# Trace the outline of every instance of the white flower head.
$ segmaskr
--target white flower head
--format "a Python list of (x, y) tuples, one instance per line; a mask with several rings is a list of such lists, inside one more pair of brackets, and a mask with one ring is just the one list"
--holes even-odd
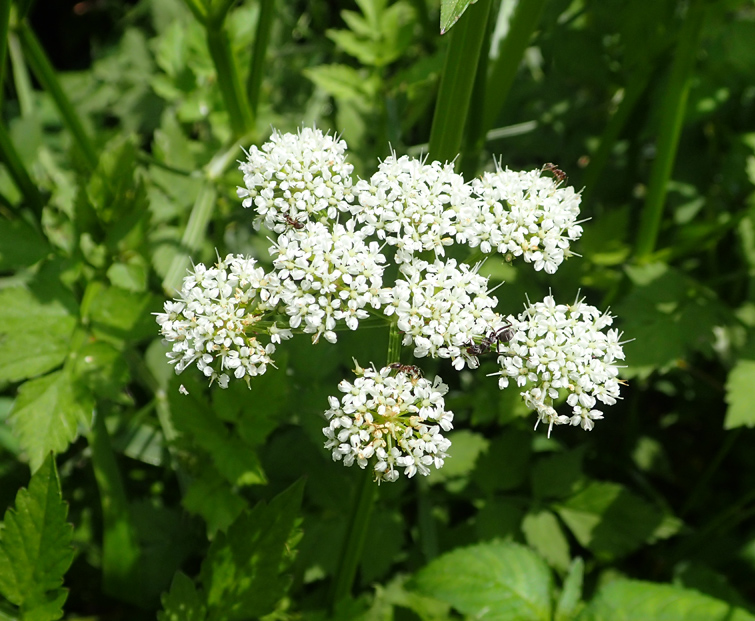
[(540, 170), (517, 172), (502, 168), (498, 164), (496, 172), (488, 172), (471, 183), (473, 193), (478, 199), (476, 212), (468, 217), (468, 226), (464, 229), (463, 238), (471, 247), (479, 247), (483, 253), (499, 252), (511, 260), (520, 256), (528, 263), (532, 263), (537, 271), (544, 270), (550, 274), (554, 273), (565, 259), (571, 256), (570, 243), (578, 239), (583, 232), (578, 220), (581, 197), (571, 186), (561, 187), (561, 181), (545, 174)]
[[(172, 350), (167, 354), (178, 375), (193, 363), (212, 382), (217, 381), (222, 388), (226, 388), (231, 377), (248, 381), (250, 377), (263, 374), (272, 362), (271, 355), (275, 350), (274, 344), (261, 342), (259, 333), (264, 331), (259, 322), (272, 309), (267, 300), (277, 300), (278, 293), (269, 291), (270, 280), (261, 268), (257, 267), (254, 259), (236, 255), (229, 255), (214, 267), (208, 268), (201, 264), (196, 265), (185, 278), (178, 299), (164, 303), (164, 312), (155, 315), (165, 342), (172, 344)], [(291, 337), (288, 331), (275, 330), (275, 340)]]
[(244, 187), (239, 187), (237, 191), (244, 207), (253, 207), (257, 213), (255, 224), (258, 228), (262, 222), (269, 228), (279, 233), (291, 228), (297, 229), (310, 220), (335, 220), (338, 213), (348, 211), (353, 198), (351, 188), (353, 166), (345, 161), (346, 142), (314, 128), (302, 128), (297, 134), (273, 132), (269, 141), (260, 148), (252, 146), (247, 154), (247, 160), (238, 166), (244, 175)]
[(439, 468), (443, 466), (451, 442), (441, 433), (452, 429), (453, 414), (445, 409), (444, 396), (449, 388), (436, 377), (433, 383), (413, 372), (386, 367), (378, 371), (373, 368), (364, 369), (353, 382), (341, 381), (338, 388), (344, 395), (340, 398), (329, 396), (330, 407), (325, 413), (330, 424), (322, 430), (326, 438), (325, 448), (330, 450), (334, 461), (342, 461), (348, 467), (355, 463), (364, 470), (371, 462), (377, 482), (396, 482), (402, 469), (405, 476), (411, 477), (416, 474), (429, 475), (431, 467)]
[[(501, 367), (499, 385), (503, 389), (513, 382), (525, 390), (521, 392), (527, 405), (538, 412), (538, 422), (547, 423), (549, 436), (553, 425), (568, 424), (579, 425), (586, 430), (593, 429), (594, 421), (603, 417), (602, 411), (595, 408), (598, 403), (613, 405), (619, 397), (619, 369), (616, 362), (625, 359), (619, 332), (614, 329), (604, 330), (612, 324), (613, 318), (608, 312), (604, 313), (580, 300), (571, 305), (559, 305), (549, 296), (541, 302), (529, 305), (519, 317), (509, 317), (510, 326), (507, 341), (500, 344), (499, 363)], [(571, 416), (558, 415), (553, 404), (563, 396), (572, 410)]]

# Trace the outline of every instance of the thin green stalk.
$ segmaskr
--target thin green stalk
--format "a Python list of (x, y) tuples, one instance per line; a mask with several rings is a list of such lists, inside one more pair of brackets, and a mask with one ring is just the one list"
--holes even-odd
[(508, 33), (500, 45), (497, 58), (489, 75), (483, 114), (483, 132), (481, 137), (484, 139), (485, 132), (493, 128), (507, 98), (525, 51), (538, 24), (547, 0), (519, 0), (510, 21)]
[(4, 124), (0, 122), (0, 156), (15, 184), (23, 195), (25, 200), (39, 221), (41, 218), (44, 200), (41, 194), (29, 175), (13, 144)]
[(692, 0), (682, 28), (675, 52), (667, 89), (662, 105), (660, 119), (660, 129), (656, 147), (657, 153), (652, 169), (646, 198), (642, 213), (635, 252), (637, 260), (646, 259), (655, 249), (662, 219), (667, 187), (672, 171), (684, 119), (691, 78), (695, 62), (699, 36), (706, 8), (703, 0)]
[(8, 48), (10, 55), (11, 65), (13, 69), (13, 79), (20, 110), (22, 117), (30, 117), (34, 115), (35, 111), (33, 88), (30, 76), (28, 72), (19, 38), (15, 33), (10, 33), (8, 40)]
[(91, 460), (100, 495), (103, 518), (103, 534), (102, 557), (103, 585), (105, 592), (120, 598), (138, 601), (141, 590), (139, 586), (140, 575), (139, 566), (140, 552), (136, 530), (131, 520), (128, 503), (124, 486), (101, 411), (96, 410), (91, 431), (88, 438), (91, 451)]
[(96, 168), (98, 160), (96, 149), (85, 131), (82, 123), (72, 104), (62, 88), (56, 72), (36, 37), (26, 21), (19, 23), (17, 31), (23, 47), (26, 58), (34, 74), (41, 85), (51, 96), (61, 114), (64, 123), (73, 136), (74, 140), (81, 150), (87, 163), (91, 169)]
[(192, 13), (197, 21), (204, 25), (205, 25), (208, 18), (208, 8), (206, 4), (201, 0), (184, 0), (184, 2), (187, 7)]
[(209, 49), (216, 70), (219, 88), (229, 115), (231, 126), (234, 136), (238, 137), (250, 131), (254, 125), (254, 120), (237, 66), (233, 57), (230, 42), (225, 28), (222, 23), (207, 26), (206, 36)]
[(252, 53), (251, 65), (246, 85), (247, 95), (252, 114), (256, 117), (262, 80), (265, 73), (265, 64), (267, 49), (270, 41), (274, 12), (274, 0), (259, 0), (260, 9)]
[(181, 240), (181, 251), (173, 259), (163, 282), (163, 289), (169, 295), (173, 295), (180, 287), (192, 257), (199, 249), (206, 233), (207, 226), (212, 216), (217, 196), (217, 189), (209, 182), (205, 182), (200, 191), (192, 208), (188, 223)]
[(10, 0), (0, 3), (0, 105), (2, 104), (2, 100), (4, 89), (3, 89), (5, 78), (6, 57), (8, 44), (8, 40), (10, 20), (11, 3)]
[(429, 142), (429, 159), (444, 162), (454, 160), (460, 151), (464, 129), (469, 111), (472, 92), (484, 37), (479, 35), (486, 31), (492, 0), (481, 0), (467, 9), (466, 13), (453, 28), (449, 34), (450, 40), (439, 89)]
[(207, 18), (206, 23), (211, 26), (220, 26), (224, 21), (230, 9), (237, 0), (211, 0), (209, 14)]
[(615, 112), (610, 119), (601, 137), (599, 147), (591, 158), (589, 164), (584, 173), (583, 182), (584, 190), (581, 198), (585, 204), (590, 199), (597, 183), (611, 155), (614, 146), (630, 115), (634, 109), (640, 97), (645, 90), (651, 74), (652, 66), (648, 64), (634, 73), (625, 90), (624, 95)]

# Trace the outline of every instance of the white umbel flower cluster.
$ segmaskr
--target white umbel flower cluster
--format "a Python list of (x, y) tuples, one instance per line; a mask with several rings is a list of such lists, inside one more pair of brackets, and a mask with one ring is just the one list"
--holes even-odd
[[(528, 406), (537, 411), (539, 422), (547, 423), (549, 436), (553, 425), (569, 424), (592, 430), (595, 420), (603, 418), (602, 412), (596, 408), (598, 402), (608, 405), (614, 404), (619, 396), (619, 386), (617, 361), (624, 360), (624, 355), (620, 340), (621, 334), (615, 329), (604, 330), (613, 323), (612, 316), (580, 301), (572, 305), (557, 304), (550, 295), (541, 302), (530, 305), (518, 318), (510, 317), (510, 339), (499, 345), (501, 354), (498, 359), (502, 367), (499, 382), (501, 388), (508, 387), (510, 380), (527, 389), (521, 393)], [(559, 415), (553, 405), (563, 395), (572, 410), (572, 416)]]
[(402, 345), (414, 347), (414, 355), (419, 358), (428, 356), (452, 359), (455, 368), (461, 370), (467, 362), (473, 368), (477, 366), (477, 360), (467, 354), (467, 347), (489, 334), (500, 322), (500, 318), (493, 310), (497, 303), (496, 298), (487, 294), (488, 279), (477, 274), (475, 269), (451, 259), (445, 262), (437, 261), (432, 264), (417, 259), (401, 266), (402, 277), (397, 278), (393, 288), (392, 302), (383, 309), (386, 315), (396, 315), (398, 328), (404, 335)]
[(443, 466), (451, 442), (441, 433), (452, 429), (453, 414), (445, 409), (444, 396), (449, 389), (437, 376), (432, 383), (411, 370), (407, 371), (385, 367), (379, 371), (370, 368), (356, 370), (361, 374), (353, 383), (343, 380), (338, 387), (343, 395), (340, 400), (336, 397), (329, 397), (330, 408), (325, 412), (329, 425), (322, 430), (327, 439), (324, 447), (330, 450), (335, 461), (342, 461), (347, 467), (357, 463), (364, 470), (372, 460), (376, 480), (392, 482), (399, 478), (401, 469), (408, 478), (416, 474), (429, 475), (431, 467), (439, 468)]
[(229, 255), (212, 269), (199, 264), (185, 277), (178, 298), (165, 304), (165, 312), (156, 314), (162, 336), (173, 345), (168, 357), (179, 374), (195, 361), (200, 371), (212, 381), (217, 381), (222, 388), (227, 387), (231, 375), (238, 379), (244, 378), (248, 382), (250, 377), (263, 374), (272, 362), (270, 357), (281, 338), (290, 338), (290, 331), (272, 326), (270, 343), (260, 342), (257, 325), (278, 301), (274, 286), (271, 294), (268, 280), (262, 268), (256, 267), (256, 260), (238, 255)]
[(244, 207), (254, 207), (257, 214), (255, 224), (258, 228), (261, 222), (279, 234), (292, 225), (298, 226), (311, 219), (335, 221), (339, 212), (348, 211), (353, 198), (351, 190), (353, 166), (345, 161), (346, 143), (319, 130), (304, 127), (296, 134), (274, 132), (267, 143), (260, 148), (253, 145), (247, 155), (247, 161), (240, 164), (245, 186), (236, 190)]

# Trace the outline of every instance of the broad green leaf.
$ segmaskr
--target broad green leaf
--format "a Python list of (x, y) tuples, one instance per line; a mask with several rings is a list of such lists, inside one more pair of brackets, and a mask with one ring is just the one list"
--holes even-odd
[(551, 619), (552, 575), (545, 562), (532, 551), (518, 544), (497, 542), (458, 549), (439, 557), (418, 572), (411, 583), (412, 589), (420, 593), (449, 603), (462, 614), (483, 617), (492, 621), (545, 621)]
[(296, 524), (298, 519), (303, 489), (302, 479), (271, 500), (270, 505), (260, 502), (250, 511), (244, 511), (229, 528), (227, 533), (220, 532), (213, 542), (202, 565), (200, 577), (206, 593), (210, 621), (237, 620), (261, 617), (272, 612), (276, 604), (286, 593), (292, 580), (286, 573), (292, 560), (291, 542), (296, 539)]
[(532, 511), (525, 516), (521, 527), (528, 545), (538, 552), (554, 568), (560, 571), (566, 571), (570, 563), (569, 543), (557, 518), (552, 512), (545, 510)]
[(524, 514), (522, 503), (508, 498), (495, 498), (486, 499), (484, 507), (476, 514), (475, 525), (478, 538), (482, 541), (496, 539), (504, 540), (519, 539), (521, 535), (520, 527)]
[(99, 283), (91, 283), (87, 291), (88, 305), (87, 319), (91, 322), (93, 330), (103, 335), (121, 340), (137, 341), (156, 334), (156, 325), (151, 313), (160, 310), (160, 303), (156, 296), (132, 291), (113, 286), (107, 287)]
[(594, 598), (578, 617), (579, 621), (755, 621), (755, 616), (740, 608), (736, 608), (727, 603), (701, 594), (696, 591), (683, 589), (669, 585), (627, 580), (620, 580), (611, 583), (600, 589)]
[(440, 35), (445, 34), (458, 20), (470, 4), (474, 4), (477, 0), (441, 0), (440, 25)]
[(62, 499), (59, 481), (53, 458), (49, 453), (43, 464), (31, 479), (28, 489), (22, 489), (17, 493), (15, 507), (6, 511), (0, 535), (0, 592), (6, 599), (20, 608), (21, 620), (52, 621), (63, 616), (62, 606), (67, 596), (67, 589), (62, 589), (63, 577), (73, 561), (72, 535), (73, 527), (66, 522), (67, 505)]
[(124, 400), (123, 389), (130, 379), (128, 366), (121, 352), (107, 342), (93, 340), (84, 344), (76, 353), (74, 372), (76, 378), (89, 388), (94, 395), (103, 397), (115, 401)]
[(474, 468), (477, 461), (488, 447), (489, 443), (481, 434), (467, 430), (449, 432), (447, 436), (451, 443), (449, 451), (449, 456), (442, 469), (432, 469), (428, 479), (431, 484), (462, 478), (466, 480)]
[(146, 261), (142, 257), (138, 256), (127, 262), (117, 262), (110, 266), (107, 271), (107, 276), (112, 285), (134, 292), (142, 292), (146, 290), (149, 269)]
[(581, 598), (584, 574), (584, 562), (580, 557), (576, 557), (571, 563), (556, 605), (555, 621), (570, 621), (575, 618), (575, 613), (582, 607)]
[(29, 457), (32, 472), (40, 467), (49, 452), (62, 453), (77, 436), (79, 424), (88, 426), (91, 419), (93, 404), (90, 394), (74, 381), (70, 373), (63, 371), (58, 371), (43, 377), (29, 381), (20, 386), (11, 416), (11, 422), (15, 434)]
[(619, 484), (600, 482), (593, 482), (583, 490), (565, 501), (555, 506), (555, 510), (572, 532), (581, 545), (589, 549), (600, 558), (608, 559), (625, 555), (635, 550), (645, 542), (652, 539), (665, 522), (663, 513)]
[(725, 399), (728, 405), (724, 426), (725, 430), (743, 426), (751, 427), (755, 425), (755, 408), (753, 404), (755, 400), (755, 360), (739, 360), (729, 373), (726, 383), (726, 395)]
[(72, 316), (66, 303), (52, 296), (43, 297), (25, 287), (13, 287), (0, 290), (0, 374), (0, 378), (9, 381), (18, 381), (43, 374), (57, 367), (62, 363), (69, 352), (71, 334), (76, 324), (76, 319)]
[(207, 617), (207, 611), (202, 594), (198, 592), (192, 580), (179, 570), (175, 575), (169, 592), (163, 594), (161, 599), (164, 610), (157, 613), (158, 621), (204, 621)]
[(49, 244), (39, 232), (24, 220), (18, 218), (10, 221), (0, 220), (0, 271), (15, 269), (32, 265), (44, 257), (50, 250)]

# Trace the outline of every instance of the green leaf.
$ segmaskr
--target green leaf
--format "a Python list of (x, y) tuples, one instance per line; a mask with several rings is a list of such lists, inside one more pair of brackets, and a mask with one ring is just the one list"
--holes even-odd
[(449, 456), (442, 469), (433, 469), (428, 477), (429, 484), (433, 484), (458, 479), (464, 479), (465, 484), (469, 475), (473, 470), (478, 459), (488, 447), (489, 443), (482, 434), (466, 430), (450, 432), (447, 436), (451, 443), (449, 451)]
[(175, 574), (169, 593), (164, 593), (161, 599), (163, 607), (163, 611), (158, 612), (157, 617), (158, 621), (204, 621), (207, 617), (207, 611), (202, 594), (197, 591), (193, 581), (180, 571)]
[(664, 514), (659, 510), (631, 492), (619, 484), (600, 482), (592, 482), (588, 487), (555, 507), (556, 512), (566, 524), (580, 543), (601, 558), (608, 559), (625, 555), (639, 548), (644, 542), (652, 539), (659, 528), (664, 525)]
[(726, 383), (726, 395), (725, 399), (728, 405), (724, 426), (725, 430), (743, 426), (752, 427), (755, 423), (755, 409), (752, 404), (755, 400), (755, 360), (739, 360), (729, 373)]
[(336, 64), (329, 64), (305, 69), (302, 73), (317, 86), (330, 95), (342, 102), (355, 101), (365, 101), (374, 97), (379, 86), (373, 77), (364, 76), (360, 71), (349, 66)]
[(298, 518), (304, 484), (301, 479), (272, 500), (268, 506), (262, 501), (250, 511), (245, 511), (230, 527), (227, 533), (219, 533), (213, 542), (202, 565), (200, 576), (207, 595), (207, 604), (211, 621), (257, 618), (272, 612), (279, 601), (286, 593), (292, 580), (286, 573), (292, 560), (291, 539), (296, 537), (295, 527)]
[(440, 31), (441, 35), (446, 33), (458, 20), (470, 4), (474, 4), (477, 0), (441, 0), (440, 25)]
[(151, 312), (159, 310), (160, 304), (156, 296), (128, 290), (113, 286), (108, 287), (96, 282), (91, 282), (87, 291), (88, 307), (87, 318), (91, 322), (93, 330), (103, 335), (121, 340), (136, 341), (155, 335), (156, 327)]
[(561, 571), (566, 571), (570, 563), (569, 543), (556, 516), (552, 512), (545, 510), (532, 511), (525, 516), (521, 527), (529, 546), (536, 550), (554, 568)]
[(546, 456), (539, 459), (535, 464), (531, 475), (533, 492), (536, 498), (562, 498), (570, 496), (579, 490), (585, 484), (585, 477), (582, 469), (585, 447), (583, 446), (572, 450)]
[(20, 608), (21, 620), (52, 621), (63, 616), (62, 606), (67, 596), (67, 589), (62, 589), (63, 577), (73, 561), (72, 535), (73, 527), (66, 522), (67, 506), (62, 498), (58, 476), (52, 456), (48, 455), (43, 464), (32, 478), (27, 491), (21, 488), (16, 497), (15, 507), (6, 511), (0, 536), (0, 592), (8, 600)]
[(522, 621), (551, 620), (552, 575), (545, 562), (529, 549), (518, 544), (495, 542), (455, 550), (436, 559), (419, 571), (412, 581), (411, 587), (420, 593), (449, 603), (463, 614), (496, 621)]
[(529, 464), (531, 453), (531, 433), (518, 431), (511, 427), (504, 429), (501, 435), (491, 441), (484, 454), (478, 458), (473, 478), (482, 489), (489, 493), (499, 490), (508, 490), (517, 488), (526, 480), (529, 469)]
[(63, 362), (69, 351), (71, 335), (76, 324), (76, 320), (70, 313), (66, 304), (52, 296), (41, 297), (26, 287), (12, 287), (0, 291), (0, 365), (0, 378), (9, 381), (18, 381), (43, 374), (59, 366)]
[(20, 386), (11, 416), (11, 423), (15, 433), (29, 457), (32, 472), (40, 467), (49, 452), (62, 453), (77, 436), (79, 423), (88, 427), (92, 413), (93, 403), (90, 394), (71, 378), (71, 374), (65, 371), (59, 371), (37, 379), (29, 381)]
[(734, 608), (729, 604), (701, 594), (695, 591), (682, 589), (668, 585), (637, 581), (619, 580), (604, 586), (577, 618), (580, 621), (678, 621), (755, 621), (755, 616), (740, 608)]
[(199, 476), (193, 479), (182, 500), (183, 506), (190, 512), (200, 516), (206, 521), (208, 534), (214, 536), (217, 531), (227, 529), (248, 505), (243, 498), (233, 491), (232, 486), (225, 478), (221, 476), (213, 466), (204, 466)]
[(197, 445), (209, 453), (218, 471), (233, 485), (251, 485), (265, 482), (265, 476), (258, 458), (253, 449), (237, 436), (231, 434), (222, 421), (216, 417), (211, 407), (198, 396), (201, 392), (201, 388), (193, 386), (187, 377), (185, 383), (189, 391), (189, 395), (183, 395), (175, 391), (170, 391), (169, 396), (174, 425), (178, 431), (188, 435)]
[(569, 621), (574, 618), (575, 614), (582, 606), (581, 601), (584, 573), (584, 562), (579, 556), (572, 561), (565, 579), (561, 593), (558, 599), (555, 616), (555, 621)]
[(0, 270), (5, 271), (33, 265), (45, 256), (50, 250), (49, 244), (39, 232), (24, 220), (16, 219), (10, 221), (4, 220), (0, 221)]

